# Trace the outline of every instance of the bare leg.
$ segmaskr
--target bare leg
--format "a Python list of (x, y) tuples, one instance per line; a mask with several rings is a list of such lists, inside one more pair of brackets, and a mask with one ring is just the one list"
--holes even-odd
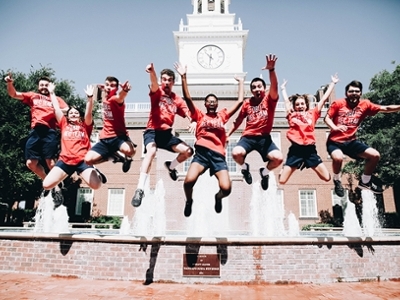
[(42, 165), (40, 164), (38, 159), (28, 159), (26, 162), (26, 166), (32, 171), (39, 177), (43, 180), (45, 179), (46, 175), (45, 171)]
[(80, 176), (90, 188), (94, 189), (98, 189), (100, 188), (102, 184), (101, 179), (98, 174), (96, 170), (93, 168), (86, 168), (80, 175)]
[(330, 173), (329, 172), (325, 165), (322, 163), (319, 164), (319, 165), (313, 168), (312, 169), (316, 172), (320, 179), (321, 179), (326, 182), (329, 182), (331, 179)]
[(232, 156), (235, 162), (240, 165), (243, 165), (245, 161), (245, 158), (247, 154), (245, 149), (244, 148), (240, 146), (237, 146), (233, 148), (232, 152)]
[(60, 168), (56, 166), (57, 167), (52, 168), (47, 176), (44, 178), (43, 183), (43, 187), (45, 190), (49, 190), (53, 188), (59, 183), (65, 179), (68, 175), (67, 173), (66, 173)]
[(295, 167), (292, 167), (285, 165), (282, 170), (282, 171), (279, 176), (279, 183), (281, 184), (285, 184), (291, 176), (296, 169)]

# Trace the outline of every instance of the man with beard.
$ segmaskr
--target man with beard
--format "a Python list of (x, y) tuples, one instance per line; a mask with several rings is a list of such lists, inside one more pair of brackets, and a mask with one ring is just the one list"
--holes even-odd
[(345, 87), (346, 98), (338, 99), (333, 102), (330, 107), (325, 118), (325, 122), (331, 130), (327, 140), (327, 150), (332, 159), (332, 163), (334, 187), (335, 193), (340, 197), (344, 197), (344, 189), (341, 183), (340, 175), (343, 159), (343, 153), (354, 159), (365, 159), (364, 171), (358, 184), (358, 188), (367, 189), (378, 194), (383, 192), (381, 188), (374, 184), (371, 179), (372, 174), (375, 170), (380, 158), (380, 153), (375, 149), (370, 147), (356, 139), (356, 132), (361, 122), (368, 116), (373, 116), (380, 112), (389, 113), (400, 111), (400, 105), (392, 105), (384, 106), (375, 104), (367, 99), (361, 99), (362, 91), (362, 83), (358, 81), (354, 80)]
[(266, 92), (266, 82), (261, 78), (254, 78), (249, 85), (253, 96), (245, 100), (237, 118), (227, 135), (230, 136), (240, 125), (246, 117), (246, 126), (239, 141), (232, 151), (232, 155), (235, 162), (241, 166), (241, 172), (247, 184), (252, 184), (252, 179), (249, 163), (245, 163), (245, 159), (248, 153), (255, 150), (260, 154), (266, 166), (259, 169), (261, 180), (261, 186), (263, 190), (267, 190), (269, 183), (269, 172), (279, 166), (283, 160), (283, 155), (271, 139), (270, 133), (272, 129), (274, 116), (277, 103), (279, 98), (278, 91), (278, 83), (275, 71), (275, 65), (277, 58), (275, 55), (270, 54), (266, 56), (267, 65), (261, 69), (268, 70), (270, 79), (270, 89)]
[(191, 121), (188, 115), (188, 109), (182, 98), (175, 94), (172, 90), (175, 80), (175, 74), (173, 70), (169, 69), (163, 69), (160, 74), (161, 76), (161, 85), (159, 85), (153, 63), (146, 66), (146, 72), (150, 74), (150, 95), (151, 108), (149, 118), (146, 129), (143, 135), (143, 139), (145, 148), (145, 156), (142, 162), (137, 188), (131, 202), (134, 207), (140, 207), (144, 194), (144, 187), (149, 174), (152, 162), (156, 154), (157, 148), (164, 149), (168, 151), (178, 153), (178, 156), (172, 161), (166, 161), (164, 165), (167, 169), (172, 180), (176, 181), (178, 177), (176, 167), (181, 163), (193, 155), (193, 149), (181, 140), (172, 134), (172, 126), (174, 122), (175, 115), (177, 114), (184, 118), (186, 117)]
[[(40, 77), (38, 83), (38, 93), (34, 92), (20, 92), (16, 91), (13, 82), (12, 74), (10, 73), (5, 78), (7, 85), (7, 91), (10, 97), (20, 100), (30, 107), (31, 123), (31, 130), (28, 136), (25, 148), (25, 157), (27, 167), (43, 180), (46, 176), (46, 171), (40, 162), (45, 160), (46, 166), (50, 171), (54, 167), (58, 149), (59, 142), (56, 130), (57, 122), (55, 117), (54, 110), (50, 96), (48, 86), (51, 81), (48, 77)], [(67, 105), (63, 99), (57, 97), (58, 102), (61, 109), (66, 109)]]

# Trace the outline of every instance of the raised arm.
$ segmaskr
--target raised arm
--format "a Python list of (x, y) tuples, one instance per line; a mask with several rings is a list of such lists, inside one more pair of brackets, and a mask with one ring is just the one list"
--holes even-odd
[(8, 76), (5, 77), (5, 81), (7, 82), (7, 91), (10, 97), (15, 98), (13, 99), (23, 100), (23, 96), (22, 93), (16, 91), (16, 90), (13, 84), (14, 80), (13, 82), (12, 73), (10, 72), (9, 71)]
[(157, 78), (157, 75), (155, 71), (153, 63), (150, 64), (146, 66), (146, 72), (150, 74), (150, 89), (152, 93), (156, 92), (158, 90), (159, 86)]
[(174, 65), (175, 70), (180, 74), (182, 81), (182, 89), (183, 97), (191, 114), (195, 114), (196, 110), (196, 108), (190, 95), (188, 88), (186, 74), (187, 70), (187, 66), (186, 65), (184, 66), (178, 62), (177, 61)]
[(235, 76), (234, 79), (239, 83), (238, 88), (238, 99), (233, 106), (229, 109), (228, 108), (228, 113), (229, 117), (230, 117), (236, 113), (243, 103), (244, 99), (244, 78), (242, 78)]
[(400, 105), (387, 105), (385, 106), (381, 106), (380, 112), (385, 113), (391, 113), (400, 111)]
[(286, 89), (287, 80), (284, 79), (282, 84), (281, 85), (282, 97), (283, 95), (284, 100), (286, 113), (289, 114), (293, 109), (292, 104), (289, 99)]
[(326, 102), (329, 98), (329, 97), (333, 90), (335, 85), (339, 80), (337, 73), (335, 75), (331, 76), (331, 81), (326, 91), (323, 95), (320, 101), (318, 102), (317, 107), (318, 111), (321, 111)]
[(266, 66), (261, 69), (264, 70), (269, 70), (270, 81), (270, 85), (269, 94), (272, 99), (278, 99), (279, 95), (278, 94), (278, 82), (275, 70), (275, 64), (278, 58), (276, 55), (270, 54), (266, 56)]
[(131, 84), (130, 86), (129, 81), (127, 81), (123, 84), (120, 84), (120, 86), (122, 89), (118, 94), (116, 98), (115, 96), (115, 101), (120, 104), (124, 102), (126, 97), (128, 93), (131, 89)]
[(54, 83), (50, 82), (48, 86), (48, 90), (50, 94), (50, 96), (54, 110), (55, 110), (55, 115), (58, 122), (61, 120), (64, 114), (60, 108), (59, 103), (54, 91), (55, 91), (55, 87)]
[(93, 97), (95, 86), (91, 85), (87, 85), (86, 89), (84, 90), (86, 95), (87, 95), (87, 100), (84, 119), (86, 125), (90, 126), (93, 122), (93, 117), (92, 115), (94, 102)]

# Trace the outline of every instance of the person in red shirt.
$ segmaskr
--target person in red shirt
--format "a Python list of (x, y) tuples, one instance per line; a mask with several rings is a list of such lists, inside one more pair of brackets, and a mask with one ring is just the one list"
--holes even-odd
[(254, 78), (250, 84), (250, 88), (253, 95), (251, 98), (245, 100), (237, 117), (228, 133), (229, 137), (240, 125), (246, 118), (246, 126), (239, 141), (232, 151), (232, 155), (235, 162), (241, 166), (241, 171), (247, 184), (252, 184), (252, 179), (249, 164), (245, 163), (245, 159), (248, 153), (255, 150), (260, 154), (264, 162), (267, 162), (265, 167), (258, 169), (261, 176), (261, 186), (264, 191), (268, 189), (269, 172), (279, 166), (283, 160), (282, 154), (276, 145), (272, 141), (270, 133), (272, 129), (274, 116), (277, 103), (279, 98), (278, 91), (278, 83), (275, 71), (275, 63), (278, 58), (270, 53), (266, 58), (267, 63), (263, 70), (268, 70), (270, 78), (270, 87), (268, 93), (266, 91), (266, 82), (261, 78)]
[(161, 72), (161, 86), (159, 85), (153, 63), (146, 66), (146, 72), (150, 74), (150, 95), (151, 109), (146, 129), (143, 135), (145, 150), (145, 156), (142, 162), (137, 188), (131, 202), (134, 207), (140, 207), (144, 194), (144, 187), (149, 174), (152, 162), (156, 154), (158, 148), (164, 149), (168, 151), (178, 153), (178, 156), (172, 161), (166, 161), (164, 164), (167, 169), (172, 180), (176, 181), (178, 177), (176, 166), (181, 163), (193, 155), (193, 149), (181, 140), (172, 134), (172, 126), (174, 122), (175, 115), (186, 117), (191, 121), (188, 115), (188, 110), (186, 105), (182, 98), (175, 94), (172, 90), (175, 80), (175, 74), (173, 70), (164, 68)]
[[(51, 81), (48, 77), (40, 77), (38, 83), (38, 93), (34, 92), (17, 92), (13, 84), (14, 81), (10, 72), (5, 78), (7, 85), (7, 90), (10, 97), (20, 100), (30, 107), (31, 123), (31, 129), (25, 147), (25, 157), (27, 167), (43, 180), (46, 176), (46, 171), (39, 161), (44, 160), (46, 163), (46, 167), (50, 170), (54, 167), (56, 158), (58, 153), (58, 148), (59, 142), (56, 129), (57, 124), (51, 99), (49, 93), (48, 87)], [(57, 96), (57, 100), (62, 110), (68, 107), (64, 100)]]
[(296, 94), (288, 97), (286, 90), (286, 79), (281, 86), (282, 94), (284, 98), (289, 128), (287, 132), (287, 138), (291, 143), (285, 164), (279, 176), (279, 184), (285, 184), (296, 169), (312, 168), (321, 179), (328, 182), (331, 178), (328, 170), (318, 155), (316, 150), (315, 125), (321, 115), (321, 111), (329, 97), (335, 85), (339, 80), (336, 74), (331, 77), (331, 82), (321, 99), (313, 109), (309, 109), (310, 107), (309, 99), (310, 95), (302, 95)]
[[(54, 91), (55, 87), (53, 83), (49, 83), (48, 88), (55, 112), (55, 115), (61, 130), (61, 151), (57, 162), (47, 175), (43, 181), (43, 189), (50, 190), (54, 188), (66, 178), (76, 172), (90, 188), (97, 189), (101, 187), (101, 184), (106, 182), (105, 176), (98, 170), (93, 167), (88, 165), (84, 162), (84, 158), (90, 147), (90, 137), (92, 132), (93, 126), (92, 109), (93, 111), (93, 94), (94, 86), (87, 86), (85, 92), (88, 96), (84, 118), (82, 119), (80, 111), (76, 107), (70, 106), (65, 117), (60, 108)], [(53, 195), (53, 199), (56, 207), (62, 204), (62, 197)], [(59, 190), (54, 191), (59, 193)]]
[(118, 79), (109, 75), (105, 80), (104, 85), (99, 85), (99, 87), (102, 91), (102, 103), (103, 127), (100, 133), (100, 138), (99, 142), (95, 144), (85, 156), (85, 162), (89, 165), (95, 165), (114, 158), (116, 156), (118, 156), (118, 150), (126, 156), (122, 159), (123, 165), (122, 169), (124, 173), (129, 171), (133, 157), (136, 151), (135, 149), (136, 145), (130, 139), (125, 123), (125, 99), (131, 88), (131, 86), (128, 81), (121, 85), (122, 89), (118, 94), (118, 90), (120, 85)]
[(176, 62), (175, 68), (182, 78), (182, 91), (193, 121), (197, 123), (195, 134), (196, 136), (195, 149), (196, 151), (186, 175), (184, 183), (184, 189), (186, 200), (184, 214), (187, 217), (191, 216), (193, 199), (192, 196), (193, 192), (193, 188), (199, 177), (202, 174), (209, 168), (211, 176), (215, 175), (218, 180), (220, 190), (215, 196), (215, 211), (219, 214), (222, 210), (222, 199), (231, 193), (231, 181), (229, 175), (228, 168), (225, 156), (226, 134), (225, 125), (229, 119), (240, 107), (243, 103), (243, 84), (244, 78), (234, 77), (239, 83), (238, 98), (237, 102), (229, 109), (223, 109), (217, 113), (218, 103), (218, 98), (213, 94), (206, 95), (204, 104), (206, 108), (206, 114), (195, 106), (189, 92), (187, 83), (186, 74), (187, 68)]
[(371, 181), (371, 177), (380, 159), (380, 153), (375, 149), (357, 140), (356, 135), (357, 130), (361, 123), (366, 117), (375, 115), (380, 112), (389, 113), (400, 111), (400, 105), (389, 105), (385, 106), (376, 104), (367, 99), (361, 99), (362, 91), (362, 83), (356, 80), (354, 80), (345, 86), (345, 98), (335, 100), (331, 105), (325, 118), (325, 122), (331, 130), (327, 140), (327, 150), (332, 159), (334, 190), (339, 197), (343, 197), (345, 193), (340, 179), (340, 175), (343, 159), (343, 153), (354, 159), (365, 159), (364, 171), (358, 184), (358, 188), (371, 190), (374, 193), (383, 193), (382, 188), (376, 185)]

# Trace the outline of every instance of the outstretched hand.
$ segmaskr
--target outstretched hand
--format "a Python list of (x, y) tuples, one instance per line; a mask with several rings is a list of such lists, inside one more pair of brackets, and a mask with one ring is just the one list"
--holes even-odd
[(239, 82), (244, 82), (245, 77), (240, 77), (235, 74), (234, 78), (237, 82), (241, 83)]
[(126, 92), (129, 92), (131, 89), (131, 84), (130, 86), (129, 81), (124, 82), (126, 83), (120, 84), (120, 85), (122, 89)]
[(275, 68), (275, 64), (278, 58), (277, 56), (273, 54), (268, 54), (270, 55), (266, 55), (266, 66), (261, 69), (264, 70), (271, 70)]
[(93, 96), (94, 91), (95, 87), (94, 85), (88, 85), (87, 84), (86, 89), (84, 89), (85, 94), (89, 97)]
[(147, 74), (148, 73), (154, 72), (154, 67), (152, 62), (151, 64), (147, 65), (145, 71), (146, 69)]
[(286, 89), (286, 85), (288, 81), (285, 79), (283, 79), (283, 82), (280, 87), (282, 90), (285, 89)]
[(336, 74), (331, 76), (331, 81), (336, 84), (338, 81), (339, 83), (339, 78), (337, 74), (338, 73), (334, 73)]
[(10, 82), (12, 83), (13, 81), (12, 77), (12, 73), (10, 71), (7, 76), (6, 75), (5, 80), (7, 83)]
[(175, 62), (174, 65), (175, 70), (181, 75), (179, 76), (182, 76), (186, 74), (187, 70), (187, 66), (185, 65), (183, 65), (179, 62)]
[(55, 89), (55, 84), (51, 82), (50, 81), (47, 87), (48, 91), (51, 95), (52, 92), (53, 94)]

